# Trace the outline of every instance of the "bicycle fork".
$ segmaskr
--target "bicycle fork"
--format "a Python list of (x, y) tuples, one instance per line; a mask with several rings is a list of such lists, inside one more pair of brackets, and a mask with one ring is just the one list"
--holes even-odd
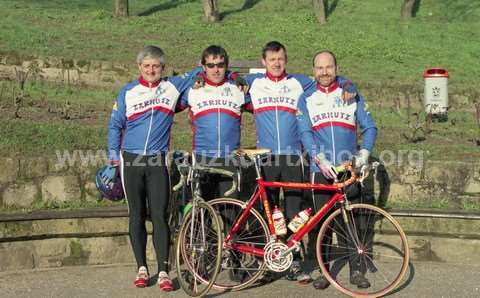
[(341, 211), (345, 227), (348, 233), (348, 234), (352, 240), (353, 244), (354, 244), (358, 254), (363, 254), (364, 252), (364, 248), (360, 247), (360, 240), (358, 237), (357, 229), (356, 229), (354, 220), (352, 215), (352, 220), (350, 220), (348, 213), (347, 215), (347, 210), (348, 206), (341, 206)]

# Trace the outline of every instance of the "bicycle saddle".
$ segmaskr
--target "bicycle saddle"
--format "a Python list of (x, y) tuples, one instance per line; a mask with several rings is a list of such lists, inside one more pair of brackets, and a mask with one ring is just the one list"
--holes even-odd
[(262, 155), (266, 154), (271, 153), (271, 149), (260, 148), (258, 149), (237, 149), (236, 152), (237, 154), (242, 155), (242, 154), (246, 155), (251, 158), (256, 157), (254, 156)]

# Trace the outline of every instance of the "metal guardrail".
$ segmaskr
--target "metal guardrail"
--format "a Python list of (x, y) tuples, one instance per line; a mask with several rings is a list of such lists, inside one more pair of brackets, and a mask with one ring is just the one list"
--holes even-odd
[(397, 210), (393, 209), (388, 211), (392, 216), (404, 217), (427, 218), (455, 219), (474, 220), (480, 220), (480, 212), (476, 213), (472, 212), (447, 211), (433, 210)]
[[(41, 210), (24, 213), (0, 213), (0, 223), (10, 222), (41, 220), (67, 219), (86, 218), (105, 218), (128, 217), (128, 210), (127, 206), (116, 206), (112, 207), (95, 208), (72, 210)], [(387, 211), (394, 216), (403, 217), (428, 218), (458, 219), (471, 220), (480, 220), (480, 212), (466, 212), (442, 210), (413, 210), (391, 209)]]
[(86, 209), (70, 210), (39, 210), (26, 213), (0, 213), (0, 223), (5, 222), (30, 221), (37, 220), (71, 219), (84, 218), (105, 218), (124, 217), (128, 217), (128, 210), (127, 206), (114, 206), (116, 207), (90, 208)]

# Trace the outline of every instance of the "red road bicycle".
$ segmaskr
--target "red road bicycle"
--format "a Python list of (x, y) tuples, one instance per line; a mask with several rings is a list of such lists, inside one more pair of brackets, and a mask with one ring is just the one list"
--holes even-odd
[[(221, 268), (213, 287), (218, 290), (239, 290), (253, 284), (268, 270), (279, 272), (285, 271), (291, 266), (293, 259), (293, 252), (300, 249), (302, 238), (317, 225), (321, 224), (316, 243), (316, 256), (321, 271), (335, 288), (348, 295), (355, 297), (378, 297), (387, 294), (398, 286), (406, 272), (409, 260), (409, 251), (406, 236), (397, 221), (383, 209), (367, 204), (351, 204), (343, 191), (348, 186), (360, 180), (350, 165), (347, 169), (352, 173), (348, 180), (332, 185), (301, 183), (264, 181), (261, 174), (260, 161), (265, 154), (269, 154), (269, 150), (241, 150), (253, 161), (256, 171), (256, 188), (249, 200), (245, 202), (236, 199), (224, 198), (216, 199), (209, 202), (219, 213), (224, 225), (224, 236)], [(276, 235), (271, 210), (266, 193), (266, 188), (278, 188), (328, 191), (332, 193), (331, 199), (319, 210), (295, 233), (285, 240)], [(350, 270), (354, 265), (370, 281), (370, 287), (365, 289), (359, 288), (350, 282)], [(254, 207), (260, 201), (265, 217)]]

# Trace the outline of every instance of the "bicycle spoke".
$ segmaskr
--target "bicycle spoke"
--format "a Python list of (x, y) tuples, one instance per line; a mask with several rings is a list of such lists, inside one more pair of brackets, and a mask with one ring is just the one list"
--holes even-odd
[(177, 242), (176, 262), (177, 268), (177, 277), (181, 286), (188, 295), (197, 297), (205, 294), (211, 288), (220, 268), (222, 237), (220, 223), (213, 208), (206, 203), (195, 203), (192, 209), (188, 214), (180, 230), (179, 238)]

